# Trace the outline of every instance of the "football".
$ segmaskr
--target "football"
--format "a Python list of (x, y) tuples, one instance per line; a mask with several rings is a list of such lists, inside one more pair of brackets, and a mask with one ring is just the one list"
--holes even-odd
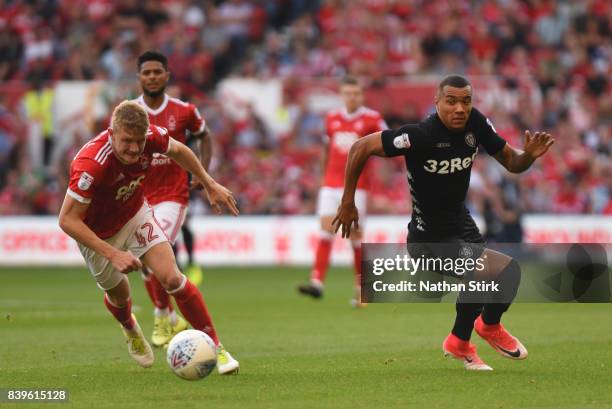
[(210, 374), (216, 366), (217, 362), (217, 356), (215, 344), (211, 338), (202, 331), (190, 329), (182, 331), (172, 338), (168, 346), (167, 353), (167, 361), (169, 366), (176, 375), (187, 380), (196, 380), (204, 378)]

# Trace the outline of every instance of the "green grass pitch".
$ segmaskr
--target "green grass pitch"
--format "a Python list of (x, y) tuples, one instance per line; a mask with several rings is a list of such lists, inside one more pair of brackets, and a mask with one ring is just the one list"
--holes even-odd
[[(119, 328), (102, 304), (102, 295), (85, 269), (0, 269), (0, 388), (67, 388), (71, 394), (69, 404), (0, 404), (0, 408), (173, 408), (486, 408), (612, 408), (612, 304), (515, 304), (504, 319), (506, 326), (521, 339), (531, 353), (526, 361), (511, 361), (498, 356), (486, 343), (474, 336), (482, 358), (496, 369), (490, 373), (467, 373), (459, 361), (442, 358), (441, 343), (450, 329), (454, 316), (454, 304), (399, 304), (371, 305), (361, 311), (349, 308), (353, 277), (348, 269), (331, 269), (325, 296), (320, 302), (298, 296), (294, 287), (307, 276), (307, 268), (208, 268), (202, 290), (222, 340), (242, 365), (239, 376), (222, 377), (215, 373), (202, 381), (188, 382), (174, 376), (166, 365), (163, 351), (156, 351), (156, 364), (149, 370), (140, 369), (129, 357)], [(152, 310), (138, 274), (130, 274), (136, 315), (148, 336), (152, 328)]]

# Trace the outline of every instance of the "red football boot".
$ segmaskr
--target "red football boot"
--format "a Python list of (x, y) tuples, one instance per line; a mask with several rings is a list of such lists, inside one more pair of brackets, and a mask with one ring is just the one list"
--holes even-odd
[(504, 328), (502, 324), (488, 325), (484, 323), (480, 315), (475, 322), (475, 329), (479, 336), (485, 340), (501, 355), (507, 358), (518, 360), (521, 360), (527, 358), (528, 352), (521, 342), (517, 338), (513, 336)]
[(457, 359), (462, 360), (466, 369), (470, 370), (489, 371), (494, 369), (483, 362), (476, 352), (476, 346), (470, 342), (462, 340), (450, 333), (444, 341), (443, 346), (444, 355)]

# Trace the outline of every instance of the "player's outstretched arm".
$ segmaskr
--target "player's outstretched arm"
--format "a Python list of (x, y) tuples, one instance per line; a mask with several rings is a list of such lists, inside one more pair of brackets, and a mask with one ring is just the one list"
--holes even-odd
[(83, 221), (86, 212), (89, 205), (80, 202), (66, 194), (59, 216), (59, 226), (63, 231), (79, 243), (93, 250), (97, 253), (108, 259), (115, 268), (122, 273), (126, 274), (132, 271), (140, 270), (142, 267), (141, 261), (128, 251), (122, 251), (113, 247), (97, 236)]
[(172, 138), (170, 138), (169, 147), (168, 151), (166, 155), (171, 158), (187, 171), (193, 174), (202, 184), (206, 192), (207, 198), (213, 210), (218, 214), (222, 214), (222, 206), (226, 207), (232, 215), (238, 215), (239, 212), (237, 208), (236, 203), (231, 191), (216, 182), (203, 168), (197, 157), (190, 148)]
[(495, 159), (510, 172), (515, 173), (521, 173), (528, 169), (537, 158), (545, 154), (555, 141), (549, 133), (545, 132), (536, 132), (532, 135), (530, 131), (526, 130), (525, 137), (524, 150), (520, 150), (506, 144), (501, 151), (494, 155)]
[(353, 223), (358, 230), (358, 213), (354, 201), (355, 192), (358, 180), (369, 157), (373, 155), (380, 156), (386, 156), (384, 152), (382, 143), (381, 132), (375, 132), (356, 141), (351, 147), (349, 153), (345, 170), (344, 190), (342, 200), (335, 217), (331, 223), (336, 233), (342, 226), (342, 238), (349, 238)]

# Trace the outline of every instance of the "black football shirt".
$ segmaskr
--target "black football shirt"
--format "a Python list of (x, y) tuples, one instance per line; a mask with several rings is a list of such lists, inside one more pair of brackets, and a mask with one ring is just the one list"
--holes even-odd
[(405, 125), (399, 128), (382, 132), (382, 143), (385, 154), (390, 157), (404, 155), (412, 198), (412, 217), (409, 229), (431, 236), (445, 237), (460, 234), (465, 223), (467, 211), (465, 201), (473, 162), (478, 152), (479, 146), (483, 146), (489, 155), (494, 155), (505, 146), (506, 141), (498, 135), (490, 121), (479, 111), (473, 107), (464, 129), (455, 131), (447, 128), (436, 113), (418, 123)]

